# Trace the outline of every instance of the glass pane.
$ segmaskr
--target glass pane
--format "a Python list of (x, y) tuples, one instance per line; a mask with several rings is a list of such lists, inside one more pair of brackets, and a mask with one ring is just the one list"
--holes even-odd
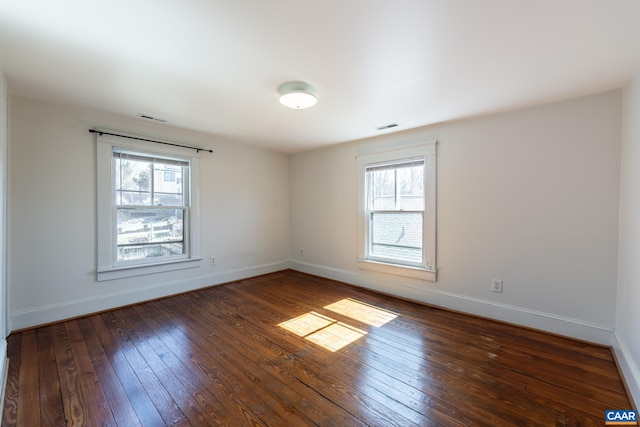
[(184, 244), (184, 209), (153, 209), (141, 208), (139, 209), (118, 209), (117, 214), (117, 261), (123, 261), (171, 255), (186, 254), (186, 248)]
[(162, 257), (166, 256), (184, 254), (185, 252), (183, 242), (178, 242), (174, 243), (170, 243), (136, 246), (118, 247), (117, 260), (119, 262), (145, 259)]
[(121, 205), (151, 205), (151, 193), (150, 183), (151, 185), (150, 172), (152, 163), (145, 161), (126, 159), (121, 159), (114, 156), (116, 180), (116, 204)]
[(395, 209), (395, 171), (392, 169), (385, 169), (387, 170), (370, 171), (368, 174), (370, 193), (370, 198), (369, 203), (370, 209), (375, 210)]
[(422, 227), (423, 217), (422, 213), (396, 212), (379, 212), (371, 214), (370, 231), (371, 232), (369, 254), (370, 256), (418, 263), (422, 263)]
[(405, 167), (397, 169), (398, 201), (398, 210), (424, 210), (424, 166), (415, 166), (413, 167)]
[(159, 206), (184, 206), (183, 187), (183, 167), (176, 165), (157, 162), (154, 165), (154, 205)]

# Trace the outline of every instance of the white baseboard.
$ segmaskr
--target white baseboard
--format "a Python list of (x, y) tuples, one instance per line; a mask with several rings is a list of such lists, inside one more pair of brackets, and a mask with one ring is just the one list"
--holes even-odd
[(104, 295), (97, 297), (78, 299), (59, 304), (54, 304), (15, 311), (10, 314), (10, 326), (12, 331), (33, 327), (115, 308), (207, 287), (220, 284), (279, 271), (289, 268), (289, 261), (280, 262), (224, 271), (195, 278), (167, 283), (161, 285)]
[[(638, 405), (640, 405), (640, 367), (634, 361), (625, 342), (618, 339), (617, 335), (614, 334), (612, 347), (613, 347), (618, 365), (626, 382), (627, 387), (633, 400), (632, 404), (635, 403), (635, 409), (638, 409)], [(623, 408), (627, 410), (631, 408)]]
[(528, 309), (465, 296), (444, 291), (417, 286), (408, 281), (403, 284), (402, 280), (387, 280), (387, 276), (343, 270), (292, 260), (289, 267), (294, 270), (332, 279), (380, 292), (390, 294), (420, 302), (496, 320), (549, 332), (560, 335), (608, 346), (612, 346), (613, 329), (607, 326)]

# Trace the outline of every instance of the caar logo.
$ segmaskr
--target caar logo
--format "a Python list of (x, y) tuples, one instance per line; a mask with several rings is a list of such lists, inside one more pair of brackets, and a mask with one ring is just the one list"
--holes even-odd
[(606, 410), (605, 413), (605, 425), (618, 426), (634, 426), (638, 425), (638, 415), (637, 411), (633, 410)]

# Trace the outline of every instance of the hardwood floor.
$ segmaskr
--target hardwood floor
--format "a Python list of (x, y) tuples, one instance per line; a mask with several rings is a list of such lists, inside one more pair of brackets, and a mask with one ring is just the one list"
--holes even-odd
[(630, 404), (609, 349), (572, 340), (395, 299), (301, 273), (285, 271), (13, 334), (8, 339), (9, 370), (2, 426), (152, 426), (175, 425), (340, 426), (487, 425), (603, 426), (605, 409), (630, 409)]

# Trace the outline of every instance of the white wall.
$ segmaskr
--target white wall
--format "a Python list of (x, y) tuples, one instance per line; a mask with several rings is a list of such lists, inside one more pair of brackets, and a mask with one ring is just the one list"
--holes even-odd
[(640, 236), (640, 71), (639, 69), (624, 91), (624, 98), (622, 146), (621, 187), (619, 249), (619, 263), (616, 313), (615, 346), (616, 352), (636, 404), (640, 404)]
[[(528, 109), (447, 123), (294, 155), (291, 159), (291, 228), (292, 268), (328, 277), (417, 300), (610, 345), (615, 319), (622, 94), (619, 90), (606, 93)], [(356, 153), (375, 147), (434, 138), (438, 138), (438, 281), (433, 283), (367, 272), (357, 268), (357, 224)], [(492, 277), (504, 280), (504, 294), (489, 291)]]
[[(11, 328), (14, 330), (196, 288), (286, 268), (289, 257), (289, 159), (287, 155), (231, 143), (212, 137), (96, 112), (12, 97), (10, 105), (9, 169), (9, 275)], [(95, 126), (113, 129), (213, 148), (214, 154), (200, 154), (201, 252), (204, 259), (198, 268), (103, 282), (96, 282), (96, 137), (87, 130)], [(217, 257), (217, 266), (209, 267), (208, 256)]]
[[(6, 183), (7, 170), (8, 122), (7, 91), (7, 84), (2, 70), (0, 67), (0, 390), (4, 382), (5, 367), (7, 346), (6, 347), (7, 325), (7, 295), (6, 252), (7, 235), (6, 220), (6, 196), (7, 192)], [(1, 396), (3, 400), (4, 395)]]

